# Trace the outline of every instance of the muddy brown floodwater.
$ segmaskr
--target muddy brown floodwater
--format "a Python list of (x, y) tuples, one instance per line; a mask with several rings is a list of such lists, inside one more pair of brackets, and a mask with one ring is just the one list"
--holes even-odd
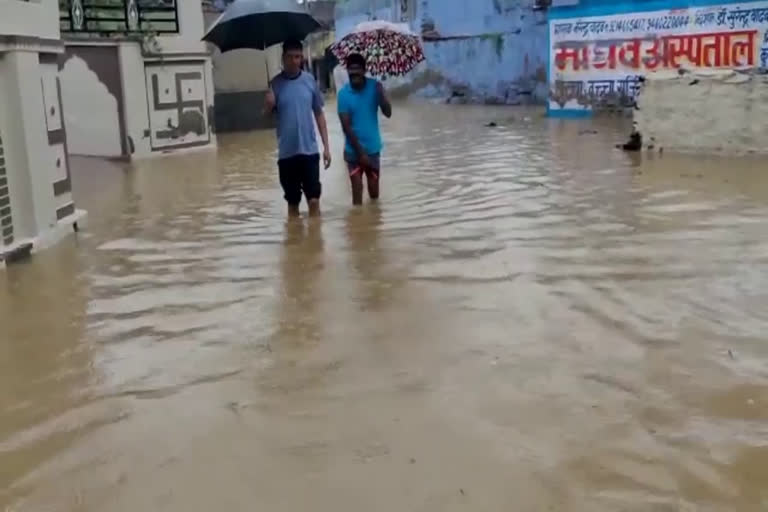
[(398, 511), (768, 511), (768, 162), (756, 160), (630, 155), (611, 149), (628, 131), (619, 121), (560, 122), (543, 119), (541, 112), (441, 106), (401, 106), (387, 125), (383, 201), (353, 211), (340, 158), (341, 138), (337, 123), (331, 123), (336, 162), (326, 174), (323, 221), (286, 224), (274, 166), (274, 137), (268, 132), (221, 137), (219, 152), (158, 159), (125, 169), (93, 160), (75, 159), (78, 202), (90, 211), (90, 226), (76, 238), (0, 274), (0, 510), (19, 512)]

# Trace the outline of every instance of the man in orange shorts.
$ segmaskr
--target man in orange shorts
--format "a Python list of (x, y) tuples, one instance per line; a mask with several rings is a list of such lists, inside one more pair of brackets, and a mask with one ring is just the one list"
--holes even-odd
[(366, 77), (366, 60), (361, 54), (350, 54), (346, 60), (346, 66), (350, 81), (338, 93), (338, 112), (346, 139), (344, 158), (350, 174), (354, 205), (361, 205), (363, 201), (363, 175), (367, 178), (369, 196), (373, 200), (379, 199), (380, 189), (380, 155), (382, 148), (378, 114), (379, 110), (388, 118), (392, 116), (392, 106), (380, 81)]

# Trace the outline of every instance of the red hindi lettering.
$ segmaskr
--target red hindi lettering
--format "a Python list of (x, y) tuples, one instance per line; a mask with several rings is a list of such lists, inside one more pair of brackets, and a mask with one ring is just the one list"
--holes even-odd
[(758, 31), (751, 31), (714, 33), (667, 36), (663, 38), (663, 43), (664, 58), (657, 61), (648, 61), (648, 65), (660, 64), (674, 68), (682, 67), (679, 59), (685, 57), (693, 67), (710, 67), (755, 66), (755, 39)]
[(712, 33), (703, 35), (701, 39), (705, 38), (709, 40), (702, 46), (703, 60), (703, 67), (726, 67), (730, 66), (731, 58), (730, 43), (731, 33)]
[(669, 36), (665, 37), (665, 47), (667, 51), (668, 61), (669, 65), (674, 68), (678, 68), (682, 66), (678, 61), (679, 58), (685, 57), (694, 67), (701, 67), (702, 63), (702, 44), (700, 35), (681, 35), (677, 36)]
[[(733, 66), (740, 67), (746, 66), (752, 68), (755, 64), (755, 38), (757, 34), (756, 30), (741, 32), (732, 34), (732, 37), (737, 38), (744, 38), (747, 40), (735, 41), (731, 50), (731, 61)], [(742, 58), (747, 58), (745, 63)]]
[(592, 66), (597, 69), (605, 69), (606, 67), (610, 69), (615, 69), (617, 64), (617, 49), (615, 44), (611, 44), (607, 49), (607, 56), (606, 53), (606, 48), (598, 45), (594, 47), (594, 56)]
[(647, 56), (643, 59), (646, 68), (652, 70), (661, 67), (669, 67), (669, 56), (667, 40), (662, 38), (655, 39), (652, 47), (647, 49), (645, 52)]
[(632, 40), (623, 42), (619, 51), (619, 61), (623, 66), (639, 70), (641, 62), (641, 39), (634, 39)]
[(567, 67), (569, 59), (573, 61), (573, 70), (578, 70), (582, 67), (589, 68), (588, 47), (584, 46), (580, 48), (573, 48), (561, 47), (557, 48), (557, 52), (555, 58), (556, 67), (560, 70), (565, 70)]

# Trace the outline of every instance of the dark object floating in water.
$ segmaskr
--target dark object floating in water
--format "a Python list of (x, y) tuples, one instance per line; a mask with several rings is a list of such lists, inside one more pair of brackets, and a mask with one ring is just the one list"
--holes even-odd
[(617, 145), (617, 148), (621, 149), (625, 151), (640, 151), (642, 148), (642, 135), (636, 130), (634, 130), (629, 137), (628, 141), (622, 145)]
[(499, 125), (495, 122), (490, 122), (485, 125), (487, 127), (496, 127)]

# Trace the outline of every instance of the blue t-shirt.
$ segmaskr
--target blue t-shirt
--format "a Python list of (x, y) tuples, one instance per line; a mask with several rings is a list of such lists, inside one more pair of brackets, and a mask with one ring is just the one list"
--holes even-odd
[[(382, 148), (382, 143), (379, 126), (378, 111), (379, 106), (377, 90), (377, 80), (367, 78), (365, 86), (360, 90), (354, 89), (349, 83), (344, 86), (338, 94), (337, 102), (339, 114), (349, 114), (352, 129), (366, 153), (370, 155), (380, 153)], [(355, 150), (347, 139), (345, 148), (345, 152), (351, 156), (355, 156)]]
[(291, 78), (282, 73), (276, 76), (272, 81), (271, 85), (276, 101), (277, 125), (277, 134), (279, 150), (279, 159), (284, 159), (299, 155), (313, 155), (319, 153), (316, 135), (314, 114), (323, 110), (323, 99), (313, 75), (302, 71), (296, 77)]

